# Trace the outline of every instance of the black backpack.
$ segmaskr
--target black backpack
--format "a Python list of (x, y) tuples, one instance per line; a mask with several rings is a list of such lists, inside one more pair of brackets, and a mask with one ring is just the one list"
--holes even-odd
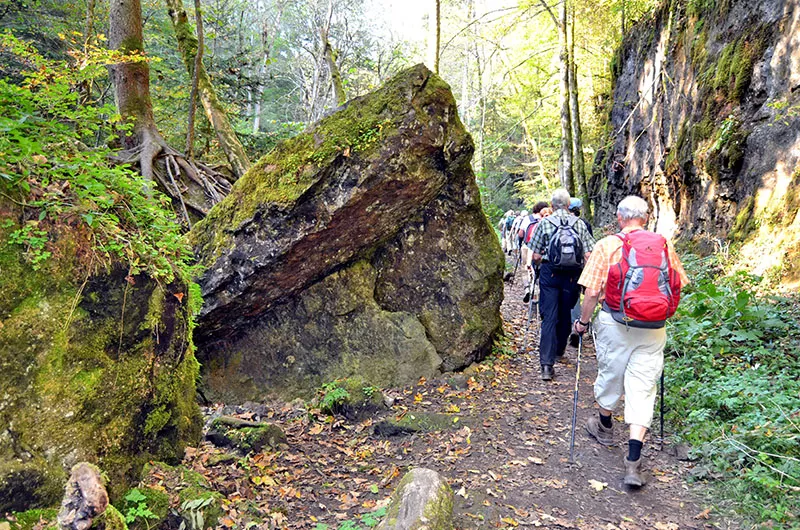
[(575, 270), (582, 269), (585, 265), (583, 244), (579, 235), (575, 228), (575, 224), (581, 219), (571, 215), (569, 219), (553, 216), (547, 216), (546, 220), (556, 227), (556, 231), (550, 239), (547, 256), (552, 266), (557, 269), (570, 270)]

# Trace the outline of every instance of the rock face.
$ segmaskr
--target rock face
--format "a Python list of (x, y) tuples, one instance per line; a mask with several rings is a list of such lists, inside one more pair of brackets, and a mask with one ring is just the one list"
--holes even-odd
[(616, 203), (628, 193), (639, 193), (651, 203), (661, 232), (678, 234), (709, 247), (717, 237), (745, 242), (742, 256), (760, 274), (784, 262), (779, 273), (786, 278), (800, 279), (800, 169), (800, 53), (800, 2), (796, 0), (734, 1), (722, 3), (704, 3), (675, 0), (663, 3), (652, 19), (640, 23), (626, 38), (613, 63), (614, 88), (610, 124), (612, 148), (598, 154), (592, 183), (593, 193), (601, 197), (597, 210), (601, 221), (612, 221)]
[(24, 261), (21, 247), (8, 243), (8, 232), (15, 229), (17, 208), (0, 202), (0, 375), (0, 513), (58, 505), (71, 467), (82, 460), (95, 463), (108, 474), (112, 497), (124, 491), (138, 476), (145, 461), (157, 458), (179, 461), (185, 444), (199, 439), (201, 420), (195, 400), (195, 380), (199, 367), (189, 348), (187, 286), (179, 282), (162, 286), (145, 276), (128, 277), (127, 269), (119, 268), (89, 276), (79, 250), (90, 246), (76, 232), (50, 236), (53, 254), (37, 271)]
[(195, 333), (210, 395), (232, 401), (259, 398), (266, 394), (307, 395), (324, 382), (357, 374), (376, 386), (411, 383), (420, 377), (465, 366), (489, 352), (493, 335), (500, 326), (499, 306), (502, 296), (503, 255), (481, 208), (479, 194), (470, 165), (474, 145), (456, 115), (456, 105), (448, 86), (420, 64), (402, 73), (377, 92), (356, 99), (303, 134), (277, 147), (236, 183), (230, 195), (189, 233), (207, 272), (200, 278), (205, 304)]
[(453, 526), (453, 493), (447, 482), (437, 472), (423, 468), (416, 468), (405, 475), (393, 494), (386, 516), (377, 527), (378, 530), (451, 530)]

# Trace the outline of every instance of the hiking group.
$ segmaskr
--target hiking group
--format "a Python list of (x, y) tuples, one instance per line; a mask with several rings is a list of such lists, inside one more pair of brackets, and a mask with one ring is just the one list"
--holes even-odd
[[(616, 216), (620, 231), (596, 241), (590, 224), (580, 216), (582, 203), (562, 188), (554, 192), (549, 206), (543, 202), (535, 205), (531, 214), (523, 210), (518, 217), (510, 210), (500, 224), (504, 252), (511, 254), (517, 252), (517, 262), (524, 272), (524, 302), (529, 303), (529, 313), (536, 310), (541, 320), (539, 350), (542, 381), (552, 381), (555, 376), (555, 364), (565, 353), (568, 342), (576, 345), (591, 328), (596, 351), (598, 371), (594, 386), (594, 396), (600, 412), (587, 421), (586, 430), (598, 443), (609, 446), (614, 444), (612, 413), (624, 394), (624, 420), (629, 426), (628, 454), (624, 460), (626, 486), (641, 487), (646, 481), (641, 469), (641, 454), (644, 438), (653, 420), (657, 386), (663, 370), (663, 353), (666, 343), (665, 323), (677, 310), (681, 289), (690, 282), (670, 242), (662, 236), (646, 229), (650, 211), (645, 200), (636, 196), (627, 196), (617, 206)], [(585, 294), (580, 304), (581, 289)]]

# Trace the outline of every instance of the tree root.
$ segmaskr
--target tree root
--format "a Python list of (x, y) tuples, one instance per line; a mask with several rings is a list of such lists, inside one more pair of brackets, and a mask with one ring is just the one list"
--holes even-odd
[(197, 218), (204, 218), (213, 205), (219, 202), (230, 192), (231, 184), (224, 175), (204, 164), (190, 160), (181, 153), (169, 146), (158, 133), (153, 134), (144, 133), (140, 144), (133, 148), (119, 153), (112, 157), (115, 162), (137, 166), (142, 175), (147, 181), (156, 183), (179, 207), (179, 212), (188, 228), (192, 226), (190, 212)]

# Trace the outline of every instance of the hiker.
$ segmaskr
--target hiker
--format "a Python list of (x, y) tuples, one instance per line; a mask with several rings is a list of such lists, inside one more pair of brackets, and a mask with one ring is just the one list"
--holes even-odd
[(521, 252), (521, 247), (522, 239), (519, 235), (519, 228), (524, 220), (528, 215), (528, 210), (522, 210), (519, 215), (515, 219), (512, 225), (512, 240), (513, 248)]
[(527, 274), (523, 281), (524, 293), (523, 302), (527, 304), (530, 300), (533, 291), (532, 287), (536, 277), (538, 277), (538, 266), (534, 267), (532, 261), (532, 252), (530, 251), (529, 244), (536, 227), (542, 218), (541, 211), (548, 207), (547, 203), (543, 201), (538, 201), (532, 209), (532, 213), (528, 217), (529, 223), (523, 223), (524, 229), (522, 226), (520, 231), (524, 232), (522, 249), (523, 251), (522, 261), (525, 265)]
[(501, 237), (501, 245), (503, 253), (507, 253), (510, 249), (508, 244), (507, 231), (510, 230), (510, 227), (513, 222), (514, 211), (509, 209), (504, 215), (499, 222), (498, 226), (500, 231)]
[[(599, 415), (590, 417), (586, 426), (588, 433), (600, 443), (607, 446), (613, 444), (612, 413), (624, 393), (624, 421), (630, 425), (628, 454), (625, 460), (625, 484), (638, 487), (646, 483), (641, 471), (641, 453), (644, 437), (653, 419), (657, 383), (663, 368), (663, 352), (666, 341), (665, 320), (671, 316), (677, 307), (681, 288), (690, 282), (671, 244), (664, 237), (644, 229), (648, 219), (648, 205), (641, 197), (628, 196), (617, 205), (617, 219), (622, 232), (601, 239), (595, 246), (579, 280), (586, 290), (580, 317), (574, 324), (574, 331), (581, 335), (586, 332), (596, 305), (602, 301), (602, 309), (594, 319), (598, 373), (594, 385), (595, 398), (599, 408)], [(627, 271), (631, 271), (634, 282), (625, 281)]]
[[(569, 212), (580, 219), (585, 225), (590, 234), (593, 236), (593, 230), (590, 223), (585, 218), (581, 217), (582, 201), (580, 198), (572, 198), (570, 202)], [(577, 320), (580, 316), (581, 301), (579, 296), (579, 298), (571, 312), (571, 322)], [(577, 348), (579, 341), (579, 337), (574, 331), (570, 334), (568, 343), (573, 347)]]
[(570, 196), (566, 189), (558, 189), (553, 194), (551, 202), (553, 214), (545, 218), (539, 223), (532, 236), (530, 244), (533, 262), (540, 265), (539, 287), (540, 291), (540, 312), (542, 318), (539, 349), (542, 381), (551, 381), (554, 376), (554, 366), (556, 359), (563, 356), (572, 325), (570, 312), (579, 297), (579, 287), (577, 281), (585, 262), (596, 243), (583, 224), (569, 212)]

